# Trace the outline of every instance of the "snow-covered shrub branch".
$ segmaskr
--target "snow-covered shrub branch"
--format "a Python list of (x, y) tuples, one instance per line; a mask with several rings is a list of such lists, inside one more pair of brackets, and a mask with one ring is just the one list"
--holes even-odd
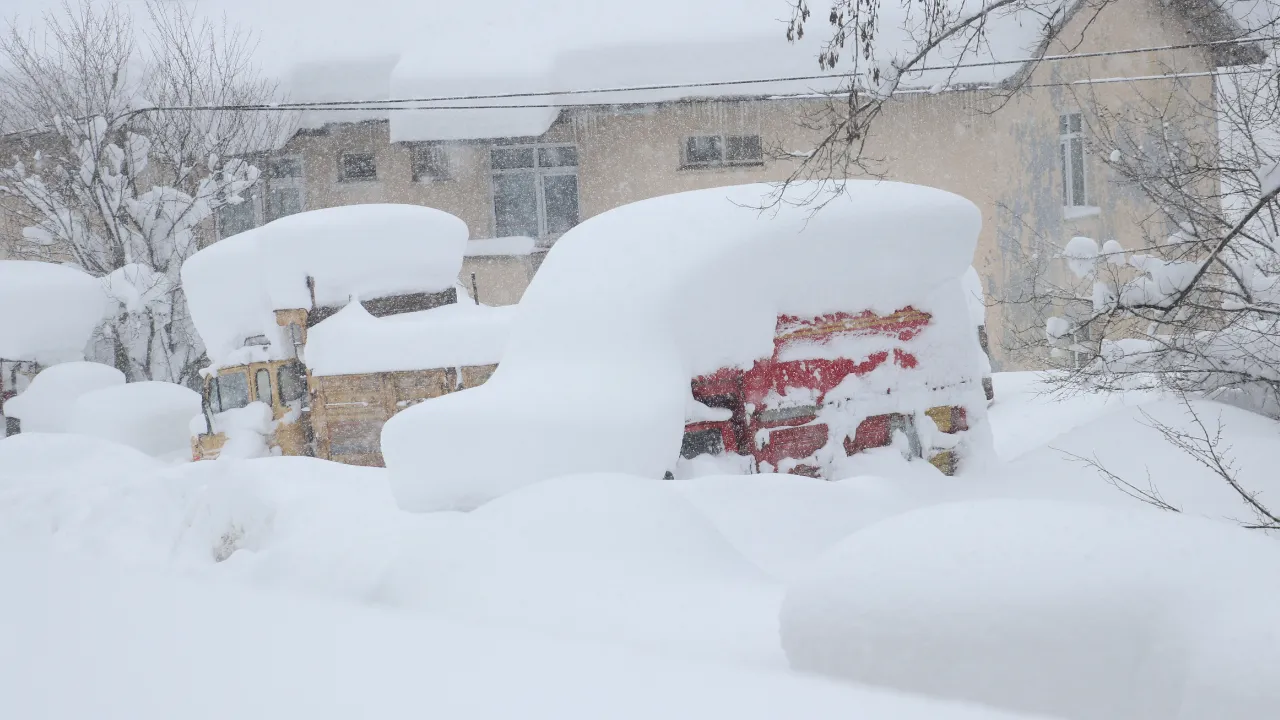
[(1119, 111), (1085, 99), (1082, 105), (1090, 108), (1090, 150), (1108, 167), (1114, 184), (1132, 190), (1145, 211), (1146, 247), (1126, 248), (1116, 241), (1077, 237), (1063, 240), (1058, 256), (1069, 272), (1044, 277), (1030, 296), (1044, 313), (1039, 331), (1030, 328), (1067, 372), (1060, 377), (1067, 386), (1132, 387), (1136, 384), (1211, 395), (1280, 416), (1280, 150), (1280, 89), (1274, 64), (1215, 77), (1214, 101), (1195, 100), (1205, 96), (1180, 86), (1157, 98), (1142, 96)]
[(115, 365), (131, 378), (192, 382), (203, 354), (183, 300), (179, 272), (182, 262), (197, 250), (200, 237), (210, 238), (213, 213), (222, 205), (240, 203), (258, 179), (258, 169), (239, 157), (270, 146), (281, 132), (280, 121), (261, 114), (227, 109), (154, 112), (150, 108), (195, 106), (219, 108), (268, 101), (276, 89), (257, 75), (252, 65), (252, 44), (238, 31), (196, 20), (186, 5), (148, 2), (148, 32), (138, 34), (125, 5), (84, 1), (45, 15), (38, 31), (26, 33), (11, 25), (0, 41), (0, 103), (9, 108), (5, 120), (14, 131), (0, 139), (14, 163), (0, 169), (0, 209), (21, 232), (14, 245), (29, 255), (67, 259), (101, 278), (116, 307), (101, 329)]

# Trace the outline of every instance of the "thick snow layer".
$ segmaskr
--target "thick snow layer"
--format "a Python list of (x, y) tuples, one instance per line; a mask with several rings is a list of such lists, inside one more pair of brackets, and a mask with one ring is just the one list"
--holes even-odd
[(0, 328), (0, 359), (34, 361), (43, 364), (82, 360), (90, 336), (107, 309), (107, 298), (99, 281), (76, 268), (44, 262), (0, 260)]
[(976, 327), (986, 325), (986, 297), (981, 278), (975, 268), (971, 266), (966, 271), (962, 279), (972, 324)]
[(305, 352), (308, 368), (316, 375), (340, 375), (497, 364), (501, 359), (517, 306), (494, 307), (475, 304), (465, 299), (460, 302), (425, 311), (375, 318), (358, 302), (350, 303), (340, 311), (310, 329)]
[(492, 720), (517, 717), (636, 720), (724, 717), (759, 720), (790, 716), (819, 719), (855, 716), (869, 720), (1013, 720), (1017, 716), (997, 711), (842, 686), (813, 679), (630, 653), (605, 645), (566, 641), (536, 633), (468, 626), (440, 618), (334, 604), (294, 595), (248, 591), (195, 580), (94, 566), (76, 557), (6, 553), (0, 556), (0, 569), (7, 581), (0, 607), (0, 717), (66, 720), (88, 717), (160, 720), (171, 718), (304, 717), (318, 720), (434, 714), (454, 720)]
[(756, 209), (774, 188), (761, 184), (687, 192), (634, 203), (591, 218), (561, 237), (526, 292), (501, 365), (485, 386), (425, 402), (395, 416), (383, 429), (382, 447), (399, 500), (405, 508), (472, 507), (525, 483), (565, 474), (608, 470), (661, 478), (678, 456), (692, 377), (727, 366), (745, 365), (772, 354), (777, 315), (815, 316), (831, 312), (873, 310), (883, 314), (911, 305), (936, 315), (919, 341), (946, 355), (946, 362), (923, 361), (918, 380), (939, 388), (979, 376), (980, 354), (959, 279), (970, 264), (981, 220), (977, 208), (959, 196), (930, 188), (889, 182), (849, 181), (844, 193), (832, 197), (820, 214), (789, 203), (823, 189), (815, 184), (794, 184), (778, 207), (763, 213)]
[(181, 457), (190, 455), (189, 420), (201, 411), (200, 395), (186, 387), (171, 383), (148, 381), (114, 386), (87, 392), (75, 400), (66, 423), (66, 431), (115, 441), (155, 457)]
[(1255, 717), (1267, 714), (1280, 702), (1280, 687), (1266, 679), (1280, 675), (1280, 614), (1272, 601), (1280, 587), (1280, 547), (1272, 539), (1235, 528), (1137, 506), (1124, 510), (1063, 503), (1000, 500), (942, 505), (894, 517), (848, 538), (789, 588), (781, 613), (781, 637), (792, 667), (900, 690), (1076, 720), (1181, 720)]
[(24, 432), (66, 432), (73, 404), (82, 395), (88, 392), (126, 383), (126, 378), (119, 370), (103, 364), (88, 362), (69, 362), (52, 366), (41, 371), (21, 394), (4, 403), (3, 414), (21, 420)]
[(196, 253), (182, 265), (182, 278), (192, 317), (215, 365), (225, 364), (230, 354), (242, 348), (244, 338), (264, 334), (272, 344), (272, 355), (282, 357), (289, 352), (273, 314), (275, 309), (312, 308), (307, 278), (313, 278), (317, 306), (342, 306), (353, 296), (368, 299), (409, 292), (439, 292), (455, 285), (469, 232), (463, 221), (447, 213), (424, 206), (392, 204), (365, 204), (337, 207), (295, 214), (214, 244)]

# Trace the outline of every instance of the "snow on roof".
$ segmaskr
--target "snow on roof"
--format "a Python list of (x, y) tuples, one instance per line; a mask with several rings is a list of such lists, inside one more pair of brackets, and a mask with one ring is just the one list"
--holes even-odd
[(491, 307), (464, 301), (428, 310), (377, 318), (368, 313), (360, 303), (350, 303), (339, 312), (309, 329), (305, 354), (307, 366), (316, 375), (342, 375), (498, 364), (505, 348), (516, 306)]
[(939, 386), (979, 373), (977, 345), (959, 280), (971, 262), (982, 219), (976, 207), (964, 198), (935, 189), (892, 182), (850, 181), (815, 215), (812, 206), (795, 204), (823, 187), (808, 182), (792, 186), (778, 206), (762, 212), (756, 209), (776, 188), (761, 184), (693, 191), (641, 201), (597, 215), (566, 233), (552, 250), (520, 302), (521, 314), (496, 375), (482, 387), (426, 402), (393, 418), (384, 428), (382, 447), (402, 504), (408, 508), (476, 504), (529, 481), (578, 472), (617, 471), (659, 478), (678, 454), (692, 377), (724, 367), (745, 365), (771, 354), (779, 314), (812, 317), (832, 312), (872, 310), (884, 315), (909, 305), (934, 313), (935, 321), (922, 335), (955, 333), (975, 349), (973, 368), (951, 349), (948, 362), (929, 364)]
[(367, 204), (330, 208), (292, 215), (219, 242), (196, 253), (182, 265), (182, 278), (192, 317), (214, 363), (241, 347), (245, 338), (261, 334), (276, 344), (279, 338), (273, 310), (313, 307), (306, 278), (313, 277), (317, 307), (342, 306), (354, 295), (366, 299), (413, 292), (439, 292), (453, 286), (460, 270), (469, 230), (463, 220), (442, 211), (417, 205)]
[(44, 262), (0, 260), (0, 359), (31, 361), (48, 364), (71, 360), (83, 360), (83, 353), (90, 336), (107, 309), (107, 297), (99, 280), (76, 268)]
[(465, 253), (465, 257), (529, 255), (534, 251), (536, 244), (534, 240), (528, 237), (515, 236), (510, 237), (479, 239), (473, 239), (468, 242)]
[(0, 410), (4, 414), (21, 420), (23, 432), (65, 432), (75, 401), (82, 395), (98, 389), (125, 384), (126, 379), (123, 373), (111, 366), (92, 362), (73, 361), (57, 364), (40, 371), (23, 392), (5, 402)]

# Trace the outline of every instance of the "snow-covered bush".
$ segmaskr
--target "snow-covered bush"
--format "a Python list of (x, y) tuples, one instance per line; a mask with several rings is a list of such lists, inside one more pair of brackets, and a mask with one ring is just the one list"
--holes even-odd
[(1216, 522), (1165, 514), (1146, 508), (1122, 509), (1039, 501), (994, 500), (940, 505), (891, 518), (849, 537), (789, 587), (781, 615), (782, 642), (793, 667), (868, 684), (1073, 720), (1194, 720), (1202, 718), (1249, 718), (1268, 714), (1280, 699), (1280, 688), (1268, 680), (1280, 671), (1280, 615), (1272, 599), (1280, 588), (1280, 549), (1273, 540)]
[(180, 385), (155, 380), (114, 386), (85, 393), (75, 400), (66, 424), (66, 431), (101, 438), (123, 444), (155, 457), (190, 457), (189, 423), (191, 418), (201, 412), (200, 394)]
[(194, 20), (191, 9), (180, 4), (149, 2), (150, 25), (144, 46), (138, 45), (127, 7), (87, 2), (44, 15), (42, 43), (16, 25), (0, 36), (0, 63), (8, 68), (0, 85), (0, 103), (6, 107), (6, 121), (23, 132), (8, 139), (16, 151), (14, 164), (0, 169), (0, 207), (23, 232), (15, 247), (27, 256), (67, 258), (101, 281), (112, 305), (102, 332), (105, 358), (133, 380), (148, 379), (193, 383), (203, 354), (185, 307), (179, 274), (182, 261), (196, 251), (199, 238), (210, 236), (213, 213), (222, 205), (244, 203), (245, 193), (258, 179), (257, 168), (232, 156), (265, 147), (275, 136), (280, 122), (257, 113), (229, 110), (166, 113), (137, 111), (139, 107), (241, 105), (269, 100), (273, 87), (257, 78), (250, 62), (252, 46), (233, 30)]
[(88, 362), (69, 362), (52, 366), (40, 372), (22, 393), (4, 403), (2, 410), (4, 415), (21, 420), (24, 432), (66, 432), (75, 400), (89, 392), (126, 383), (124, 376), (120, 371), (107, 365)]

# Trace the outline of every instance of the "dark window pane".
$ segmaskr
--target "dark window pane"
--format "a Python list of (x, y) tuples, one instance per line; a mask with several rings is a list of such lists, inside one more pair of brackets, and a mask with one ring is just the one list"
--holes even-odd
[(292, 363), (282, 366), (278, 371), (277, 380), (282, 402), (291, 402), (302, 398), (305, 393), (306, 386), (305, 379), (301, 366)]
[(267, 177), (276, 179), (291, 178), (300, 178), (303, 176), (301, 160), (297, 158), (279, 158), (271, 161), (268, 165)]
[(303, 208), (301, 190), (293, 187), (269, 187), (266, 197), (264, 212), (267, 222), (289, 215), (301, 212)]
[(341, 176), (343, 180), (353, 181), (376, 180), (376, 163), (375, 156), (371, 153), (346, 153), (341, 156)]
[(1069, 131), (1072, 133), (1080, 133), (1082, 130), (1082, 116), (1079, 114), (1069, 115)]
[(546, 147), (538, 149), (539, 157), (538, 161), (540, 167), (572, 167), (578, 164), (576, 147), (568, 146), (563, 147)]
[(215, 411), (221, 412), (246, 406), (249, 401), (249, 391), (247, 375), (241, 371), (218, 376), (214, 384)]
[(1067, 134), (1069, 125), (1068, 120), (1068, 116), (1062, 115), (1060, 118), (1059, 130), (1061, 136)]
[(1071, 198), (1071, 191), (1070, 168), (1067, 158), (1067, 147), (1068, 143), (1065, 140), (1060, 143), (1060, 151), (1062, 178), (1062, 186), (1063, 190), (1062, 201), (1064, 206), (1068, 206), (1072, 205)]
[(539, 237), (536, 185), (536, 175), (530, 172), (494, 174), (493, 178), (494, 208), (496, 225), (495, 234), (499, 237), (516, 236)]
[(577, 224), (579, 220), (578, 187), (576, 175), (567, 174), (565, 175), (547, 175), (543, 177), (543, 185), (547, 230), (547, 235), (560, 235)]
[(720, 430), (715, 428), (711, 428), (702, 430), (689, 432), (684, 435), (680, 454), (687, 459), (691, 459), (703, 454), (722, 454), (724, 450), (723, 436)]
[(1080, 206), (1087, 204), (1085, 185), (1084, 153), (1082, 140), (1074, 137), (1070, 142), (1072, 192), (1072, 204)]
[(688, 138), (686, 142), (686, 162), (690, 164), (710, 164), (722, 162), (723, 157), (723, 150), (720, 136), (700, 136)]
[(491, 163), (492, 169), (496, 170), (530, 168), (534, 167), (534, 148), (493, 148), (491, 152)]
[(726, 161), (732, 163), (756, 163), (761, 162), (763, 158), (761, 138), (757, 135), (749, 136), (729, 136), (726, 141)]
[(450, 170), (448, 158), (445, 148), (439, 145), (415, 146), (412, 155), (412, 176), (414, 181), (446, 180), (450, 179)]
[(253, 202), (250, 196), (245, 192), (240, 203), (223, 205), (218, 211), (218, 226), (221, 237), (229, 237), (253, 228), (255, 224)]

